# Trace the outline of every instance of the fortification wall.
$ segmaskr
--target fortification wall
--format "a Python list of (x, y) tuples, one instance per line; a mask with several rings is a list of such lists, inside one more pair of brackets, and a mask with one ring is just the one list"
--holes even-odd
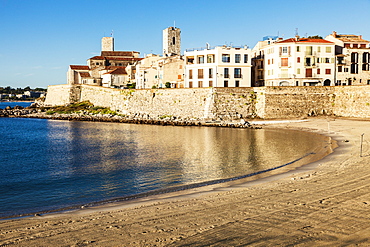
[(259, 116), (263, 118), (279, 118), (302, 117), (324, 115), (333, 115), (333, 104), (335, 99), (334, 94), (334, 87), (266, 87), (261, 89), (263, 94), (259, 96), (264, 98), (264, 113)]
[(125, 115), (147, 118), (154, 118), (170, 116), (182, 119), (227, 120), (258, 117), (267, 119), (290, 118), (324, 115), (333, 115), (347, 117), (357, 117), (361, 118), (370, 117), (370, 86), (317, 87), (270, 87), (248, 88), (205, 88), (132, 90), (128, 89), (113, 89), (87, 85), (59, 85), (49, 87), (45, 105), (61, 105), (88, 100), (96, 106), (108, 107)]
[(370, 118), (370, 85), (363, 86), (343, 86), (335, 87), (335, 103), (333, 109), (335, 115), (338, 116), (347, 117)]
[(214, 104), (210, 103), (212, 96), (212, 89), (208, 88), (196, 89), (159, 89), (141, 90), (119, 89), (112, 89), (85, 85), (81, 85), (81, 94), (80, 101), (88, 100), (95, 105), (99, 106), (108, 107), (125, 115), (139, 115), (137, 116), (152, 118), (170, 116), (186, 119), (203, 119), (208, 118), (209, 108)]
[(45, 106), (51, 106), (64, 105), (79, 101), (79, 87), (77, 87), (73, 85), (66, 84), (64, 85), (57, 85), (49, 86), (47, 91), (47, 95), (45, 100), (44, 103)]

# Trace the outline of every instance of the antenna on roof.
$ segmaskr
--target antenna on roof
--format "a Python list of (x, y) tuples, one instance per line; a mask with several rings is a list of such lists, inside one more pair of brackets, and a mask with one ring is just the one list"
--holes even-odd
[(174, 28), (176, 28), (176, 21), (174, 19)]
[(115, 36), (114, 35), (114, 31), (112, 29), (111, 33), (111, 37)]
[(295, 36), (298, 36), (298, 28), (296, 28), (295, 31)]

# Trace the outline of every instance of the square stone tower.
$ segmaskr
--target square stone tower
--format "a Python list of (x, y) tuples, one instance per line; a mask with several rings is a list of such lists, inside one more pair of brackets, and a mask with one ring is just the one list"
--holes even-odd
[(179, 28), (173, 27), (169, 27), (163, 30), (163, 55), (166, 56), (181, 55), (181, 31)]
[(114, 38), (112, 37), (103, 37), (102, 40), (102, 51), (114, 51)]

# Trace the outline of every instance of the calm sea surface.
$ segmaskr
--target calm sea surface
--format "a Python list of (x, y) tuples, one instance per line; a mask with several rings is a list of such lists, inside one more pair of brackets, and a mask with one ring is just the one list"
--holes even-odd
[(323, 140), (316, 135), (302, 132), (265, 129), (258, 130), (221, 128), (157, 126), (151, 125), (131, 125), (127, 124), (62, 121), (40, 119), (0, 118), (0, 217), (48, 211), (134, 195), (166, 188), (244, 175), (288, 163), (312, 151)]

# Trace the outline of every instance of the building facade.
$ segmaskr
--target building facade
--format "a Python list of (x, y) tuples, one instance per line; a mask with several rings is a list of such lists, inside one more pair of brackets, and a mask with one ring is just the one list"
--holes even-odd
[(96, 56), (92, 57), (87, 60), (87, 65), (70, 65), (67, 74), (67, 83), (71, 85), (76, 84), (84, 84), (101, 86), (119, 88), (125, 88), (134, 78), (134, 73), (128, 74), (126, 70), (126, 67), (137, 63), (143, 59), (139, 57), (140, 53), (135, 51), (114, 51), (114, 41), (113, 37), (102, 37), (102, 50), (100, 56)]
[(254, 49), (254, 63), (257, 67), (254, 71), (254, 86), (331, 86), (335, 85), (335, 44), (327, 40), (321, 39), (301, 38), (297, 37), (284, 40), (277, 39), (270, 42)]
[(328, 35), (325, 39), (335, 43), (336, 65), (336, 85), (370, 85), (370, 50), (369, 45), (370, 41), (364, 40), (361, 35), (342, 34), (338, 34), (334, 31), (332, 34)]
[(246, 47), (217, 46), (212, 48), (208, 46), (205, 48), (187, 50), (184, 55), (185, 63), (185, 87), (188, 88), (217, 87), (251, 87), (251, 50)]

